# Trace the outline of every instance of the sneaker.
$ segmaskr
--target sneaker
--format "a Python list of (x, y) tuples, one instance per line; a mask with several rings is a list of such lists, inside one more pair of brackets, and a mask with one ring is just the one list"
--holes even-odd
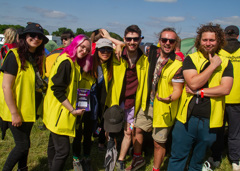
[(133, 159), (131, 165), (124, 170), (127, 171), (135, 171), (139, 169), (140, 168), (145, 165), (146, 162), (145, 161), (143, 157), (141, 156), (137, 157), (133, 157)]
[(211, 164), (207, 161), (205, 161), (202, 168), (202, 171), (213, 171), (211, 168)]
[(212, 167), (216, 168), (220, 167), (221, 162), (219, 161), (214, 161), (213, 157), (209, 157), (207, 161), (212, 165), (210, 166), (214, 166)]
[(115, 167), (116, 171), (125, 171), (125, 170), (124, 167), (125, 169), (124, 162), (125, 161), (117, 161), (115, 165)]
[(240, 171), (240, 164), (234, 163), (232, 163), (232, 167), (233, 171)]
[(75, 160), (73, 160), (73, 170), (76, 171), (83, 171), (82, 165), (79, 159)]

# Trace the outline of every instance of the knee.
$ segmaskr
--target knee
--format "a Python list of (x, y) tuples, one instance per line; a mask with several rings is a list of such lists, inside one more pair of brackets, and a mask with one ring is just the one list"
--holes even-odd
[(154, 147), (156, 150), (165, 149), (165, 143), (161, 143), (154, 141)]
[(131, 140), (132, 136), (132, 131), (128, 130), (124, 132), (125, 139), (126, 138)]
[(19, 153), (25, 154), (29, 154), (28, 153), (30, 146), (30, 142), (16, 142), (16, 146), (15, 147)]

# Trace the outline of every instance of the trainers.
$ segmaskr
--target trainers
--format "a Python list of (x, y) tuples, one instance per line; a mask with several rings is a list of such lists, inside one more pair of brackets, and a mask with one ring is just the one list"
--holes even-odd
[(238, 162), (238, 164), (236, 163), (232, 163), (232, 167), (233, 171), (240, 171), (240, 164)]
[(212, 165), (210, 166), (214, 166), (212, 167), (216, 168), (220, 167), (221, 162), (219, 161), (214, 161), (213, 157), (209, 157), (207, 161)]
[(211, 164), (207, 161), (205, 161), (202, 168), (202, 171), (213, 171), (211, 168)]
[(116, 171), (125, 171), (125, 170), (124, 167), (125, 169), (124, 165), (124, 161), (117, 161), (115, 165), (115, 167)]
[(73, 167), (74, 171), (83, 171), (82, 165), (79, 159), (75, 160), (73, 160)]
[(133, 157), (133, 159), (131, 165), (124, 170), (127, 171), (135, 171), (139, 169), (140, 168), (145, 165), (146, 162), (145, 161), (143, 157), (141, 156), (137, 157)]

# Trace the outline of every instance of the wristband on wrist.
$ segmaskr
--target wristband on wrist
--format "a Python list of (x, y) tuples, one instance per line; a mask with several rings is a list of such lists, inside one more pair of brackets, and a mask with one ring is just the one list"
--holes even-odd
[(205, 90), (201, 89), (201, 98), (204, 98), (204, 91)]
[(69, 112), (71, 113), (75, 110), (74, 107), (72, 111)]

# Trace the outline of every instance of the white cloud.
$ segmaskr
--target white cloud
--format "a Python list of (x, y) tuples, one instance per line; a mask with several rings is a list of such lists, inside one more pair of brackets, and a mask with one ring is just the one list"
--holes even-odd
[(60, 18), (67, 17), (67, 14), (66, 14), (62, 12), (53, 10), (49, 10), (41, 8), (39, 8), (31, 6), (25, 6), (24, 8), (29, 11), (38, 13), (43, 16), (49, 18)]
[(229, 17), (225, 17), (220, 19), (216, 19), (211, 22), (219, 24), (224, 25), (239, 25), (240, 21), (240, 17), (238, 16), (233, 16)]
[(144, 1), (151, 2), (159, 2), (170, 3), (177, 2), (177, 0), (146, 0)]
[(154, 21), (158, 23), (163, 22), (173, 23), (180, 22), (184, 21), (186, 19), (183, 17), (172, 16), (168, 17), (151, 17)]

